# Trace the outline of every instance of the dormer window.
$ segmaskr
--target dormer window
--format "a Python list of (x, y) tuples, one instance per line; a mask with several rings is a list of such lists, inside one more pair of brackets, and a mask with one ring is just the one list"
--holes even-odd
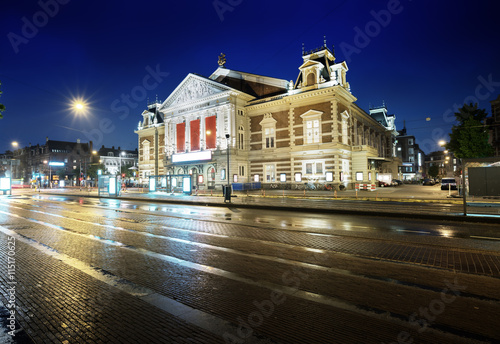
[(316, 76), (314, 72), (310, 72), (307, 76), (307, 81), (306, 86), (310, 86), (315, 84), (316, 82)]

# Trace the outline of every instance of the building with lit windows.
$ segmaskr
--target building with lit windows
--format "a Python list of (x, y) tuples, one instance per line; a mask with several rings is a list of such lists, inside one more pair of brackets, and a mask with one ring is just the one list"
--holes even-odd
[(416, 142), (415, 136), (407, 134), (407, 130), (405, 125), (402, 130), (398, 132), (396, 147), (396, 156), (402, 160), (402, 165), (401, 172), (403, 179), (408, 181), (413, 180), (420, 180), (425, 173), (425, 153), (421, 150)]
[(13, 177), (21, 179), (27, 183), (31, 181), (37, 181), (42, 185), (48, 185), (50, 182), (55, 183), (61, 180), (71, 181), (77, 184), (79, 175), (85, 172), (87, 165), (91, 163), (93, 146), (92, 141), (83, 144), (79, 139), (75, 142), (49, 140), (47, 136), (45, 144), (32, 145), (14, 150), (13, 153), (14, 159), (19, 160), (18, 166), (14, 169)]
[(432, 166), (438, 166), (438, 176), (439, 178), (460, 176), (461, 166), (460, 161), (454, 156), (453, 152), (446, 150), (442, 151), (437, 151), (429, 153), (425, 158), (425, 166), (426, 172)]
[(139, 182), (144, 183), (148, 182), (149, 176), (160, 176), (166, 173), (164, 166), (165, 154), (165, 130), (163, 118), (163, 114), (158, 109), (161, 105), (157, 100), (149, 104), (147, 109), (142, 112), (142, 119), (139, 123), (136, 132), (138, 135), (138, 149), (139, 153), (138, 164)]
[[(378, 173), (392, 173), (397, 179), (401, 162), (395, 155), (396, 132), (392, 116), (387, 116), (382, 120), (367, 113), (358, 106), (347, 81), (348, 66), (345, 62), (335, 63), (335, 55), (326, 45), (316, 50), (302, 53), (303, 63), (299, 67), (299, 73), (296, 82), (227, 69), (223, 54), (219, 59), (219, 68), (208, 78), (195, 74), (189, 74), (162, 104), (157, 104), (154, 111), (146, 110), (136, 132), (139, 136), (139, 171), (142, 178), (152, 175), (151, 162), (156, 151), (159, 156), (154, 158), (154, 163), (158, 163), (158, 175), (191, 175), (195, 186), (201, 189), (214, 189), (227, 182), (228, 177), (232, 183), (260, 183), (263, 188), (286, 184), (291, 188), (301, 188), (306, 182), (320, 188), (326, 185), (353, 187), (355, 183), (375, 184)], [(164, 132), (164, 144), (161, 139), (160, 127)], [(159, 133), (158, 142), (152, 132)]]
[[(115, 147), (108, 148), (103, 145), (98, 151), (99, 159), (100, 164), (104, 165), (105, 171), (101, 171), (106, 174), (116, 175), (117, 174), (124, 173), (124, 170), (134, 169), (137, 168), (138, 153), (137, 149), (132, 151), (133, 150), (123, 150), (119, 147), (115, 149)], [(130, 173), (133, 175), (135, 173)]]

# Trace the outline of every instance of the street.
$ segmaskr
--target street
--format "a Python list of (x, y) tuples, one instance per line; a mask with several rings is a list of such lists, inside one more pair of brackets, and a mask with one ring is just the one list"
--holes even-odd
[(1, 342), (10, 343), (488, 343), (499, 342), (498, 317), (500, 310), (500, 235), (497, 224), (427, 221), (424, 214), (420, 219), (410, 219), (239, 208), (236, 204), (223, 207), (165, 204), (152, 201), (89, 198), (39, 193), (0, 198), (1, 302), (0, 306)]

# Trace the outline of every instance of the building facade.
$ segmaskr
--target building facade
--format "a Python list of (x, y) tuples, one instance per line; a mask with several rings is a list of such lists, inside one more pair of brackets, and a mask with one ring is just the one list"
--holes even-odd
[(418, 143), (417, 145), (415, 136), (408, 134), (405, 125), (402, 130), (398, 132), (396, 148), (396, 156), (402, 160), (402, 167), (401, 171), (403, 180), (420, 180), (425, 174), (425, 153), (420, 149)]
[[(196, 188), (212, 189), (228, 182), (237, 183), (259, 182), (263, 187), (277, 187), (280, 183), (292, 188), (304, 187), (305, 182), (317, 186), (333, 185), (351, 187), (356, 183), (375, 183), (378, 173), (391, 173), (397, 178), (401, 162), (395, 155), (396, 132), (393, 119), (387, 115), (383, 122), (365, 112), (355, 103), (357, 99), (352, 95), (346, 75), (348, 70), (346, 62), (335, 63), (335, 55), (326, 46), (303, 54), (303, 62), (299, 69), (299, 74), (295, 82), (232, 70), (225, 68), (225, 59), (220, 58), (218, 69), (208, 78), (190, 73), (163, 103), (145, 111), (137, 131), (139, 138), (139, 174), (144, 178), (153, 171), (151, 161), (158, 164), (157, 175), (192, 175)], [(160, 137), (164, 129), (163, 143)]]
[(166, 174), (165, 165), (165, 127), (163, 119), (164, 114), (158, 110), (161, 105), (157, 100), (154, 103), (148, 104), (148, 109), (142, 112), (142, 119), (139, 123), (135, 133), (138, 134), (138, 162), (137, 160), (139, 182), (146, 183), (150, 176), (158, 176)]
[(73, 142), (50, 140), (47, 136), (45, 144), (30, 145), (26, 147), (17, 149), (13, 151), (14, 159), (19, 160), (19, 164), (14, 170), (14, 179), (22, 179), (26, 183), (33, 181), (39, 181), (42, 185), (61, 180), (74, 181), (78, 181), (78, 174), (84, 173), (87, 165), (91, 163), (92, 153), (92, 141), (86, 143), (82, 143), (78, 140)]
[(107, 148), (103, 146), (98, 150), (99, 160), (100, 164), (104, 165), (105, 169), (104, 173), (114, 175), (120, 174), (124, 168), (129, 169), (133, 169), (137, 168), (138, 156), (138, 150), (123, 150), (119, 146), (116, 150), (114, 146)]
[(431, 166), (437, 166), (439, 170), (438, 177), (442, 178), (447, 177), (452, 177), (459, 176), (461, 172), (461, 165), (459, 159), (456, 158), (452, 152), (447, 150), (443, 151), (438, 151), (432, 152), (425, 157), (425, 168), (427, 172)]

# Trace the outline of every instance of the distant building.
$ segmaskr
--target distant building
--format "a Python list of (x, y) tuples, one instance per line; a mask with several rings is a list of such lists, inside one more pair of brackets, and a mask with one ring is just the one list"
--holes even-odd
[(142, 114), (142, 119), (139, 123), (135, 132), (138, 136), (139, 157), (138, 162), (139, 179), (143, 183), (147, 182), (150, 176), (166, 175), (165, 162), (165, 126), (163, 116), (165, 115), (158, 109), (162, 105), (156, 100), (155, 102), (148, 104), (148, 108)]
[(14, 155), (12, 151), (8, 151), (3, 154), (0, 154), (0, 177), (10, 177), (14, 179), (15, 179), (16, 171), (17, 166), (18, 162), (15, 158), (14, 160)]
[(500, 94), (495, 100), (491, 101), (491, 107), (492, 117), (487, 118), (486, 124), (489, 126), (489, 142), (492, 146), (494, 150), (494, 156), (499, 157), (500, 155)]
[(432, 152), (425, 157), (425, 168), (427, 172), (430, 166), (438, 166), (439, 170), (438, 176), (441, 178), (446, 177), (452, 177), (460, 175), (461, 168), (460, 162), (458, 158), (456, 158), (452, 152), (446, 150), (444, 151), (438, 151)]
[(88, 143), (75, 142), (49, 140), (47, 136), (45, 144), (33, 146), (32, 145), (14, 150), (13, 154), (15, 159), (19, 160), (19, 165), (14, 174), (15, 179), (19, 178), (24, 180), (25, 183), (36, 180), (43, 184), (48, 184), (49, 180), (55, 182), (61, 179), (69, 181), (78, 181), (78, 174), (85, 173), (87, 164), (91, 163), (92, 151), (92, 140)]
[(138, 156), (138, 150), (123, 150), (119, 146), (116, 150), (114, 146), (107, 148), (103, 145), (98, 152), (99, 158), (99, 162), (105, 166), (105, 170), (104, 173), (114, 175), (121, 173), (120, 171), (124, 168), (130, 169), (131, 168), (135, 170), (137, 168)]
[(423, 174), (425, 174), (425, 153), (420, 149), (418, 143), (417, 145), (415, 136), (408, 134), (405, 125), (402, 130), (398, 132), (396, 148), (396, 156), (402, 160), (402, 167), (401, 172), (403, 176), (403, 180), (418, 180), (422, 178)]

